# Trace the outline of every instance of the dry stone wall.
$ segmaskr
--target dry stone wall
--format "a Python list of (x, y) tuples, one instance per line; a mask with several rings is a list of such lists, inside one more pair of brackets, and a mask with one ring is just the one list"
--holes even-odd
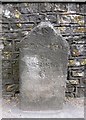
[(3, 96), (8, 95), (12, 95), (19, 92), (19, 53), (20, 41), (28, 35), (32, 29), (36, 26), (42, 21), (50, 21), (56, 30), (59, 30), (61, 35), (67, 40), (70, 46), (69, 59), (67, 73), (68, 71), (67, 77), (66, 86), (66, 96), (74, 97), (78, 97), (83, 96), (85, 88), (86, 80), (85, 70), (86, 60), (86, 34), (85, 36), (86, 31), (85, 24), (86, 11), (85, 9), (86, 7), (84, 3), (64, 3), (50, 2), (40, 3), (42, 2), (36, 3), (38, 2), (30, 3), (22, 3), (16, 3), (18, 2), (13, 3), (9, 3), (3, 2), (2, 4), (3, 8), (2, 15), (2, 32), (0, 32), (0, 39), (1, 39), (4, 46), (4, 48), (2, 52), (3, 56), (2, 65), (2, 72)]

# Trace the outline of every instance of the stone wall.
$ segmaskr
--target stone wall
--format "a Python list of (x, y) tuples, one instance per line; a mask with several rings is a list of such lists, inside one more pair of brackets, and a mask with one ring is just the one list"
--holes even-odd
[(85, 22), (84, 22), (86, 14), (85, 11), (85, 7), (86, 7), (84, 3), (55, 3), (57, 2), (35, 3), (9, 3), (3, 2), (2, 5), (3, 5), (2, 20), (2, 32), (0, 32), (0, 39), (1, 39), (4, 46), (3, 52), (2, 69), (2, 75), (3, 81), (2, 79), (3, 89), (3, 96), (8, 95), (12, 95), (19, 92), (19, 48), (20, 42), (36, 25), (42, 21), (47, 20), (48, 20), (52, 23), (55, 28), (55, 29), (59, 29), (60, 32), (65, 39), (69, 42), (70, 48), (69, 57), (68, 68), (68, 72), (66, 84), (66, 96), (74, 97), (78, 97), (83, 96), (86, 82), (85, 73), (86, 58), (85, 47), (86, 47), (85, 40), (86, 36), (85, 35), (86, 30), (85, 26)]

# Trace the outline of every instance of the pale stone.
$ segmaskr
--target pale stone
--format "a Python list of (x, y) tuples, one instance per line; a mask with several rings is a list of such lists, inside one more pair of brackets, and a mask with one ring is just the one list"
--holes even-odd
[(41, 22), (40, 24), (31, 31), (30, 35), (29, 35), (21, 42), (20, 57), (20, 83), (21, 101), (21, 107), (25, 110), (53, 110), (60, 109), (62, 108), (65, 94), (65, 83), (67, 75), (67, 67), (68, 49), (68, 45), (65, 39), (62, 38), (58, 31), (56, 31), (50, 22)]

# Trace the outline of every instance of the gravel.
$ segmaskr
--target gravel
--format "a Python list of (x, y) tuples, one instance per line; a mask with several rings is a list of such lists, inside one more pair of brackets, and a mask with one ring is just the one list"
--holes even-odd
[(16, 97), (7, 98), (3, 98), (2, 107), (3, 111), (2, 109), (2, 117), (5, 118), (84, 118), (84, 98), (65, 98), (65, 103), (62, 110), (50, 111), (22, 111), (19, 107), (19, 103), (20, 99), (19, 101), (19, 96), (14, 96)]

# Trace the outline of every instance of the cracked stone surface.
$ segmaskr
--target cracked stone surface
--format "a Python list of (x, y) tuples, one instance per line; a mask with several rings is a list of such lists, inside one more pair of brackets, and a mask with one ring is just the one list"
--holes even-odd
[(31, 31), (30, 35), (29, 35), (21, 42), (20, 57), (20, 83), (21, 101), (21, 108), (23, 108), (25, 110), (52, 110), (61, 109), (63, 105), (65, 92), (65, 83), (67, 75), (67, 68), (68, 50), (68, 44), (65, 39), (63, 39), (61, 35), (60, 36), (59, 31), (56, 31), (50, 22), (41, 22), (40, 24)]

